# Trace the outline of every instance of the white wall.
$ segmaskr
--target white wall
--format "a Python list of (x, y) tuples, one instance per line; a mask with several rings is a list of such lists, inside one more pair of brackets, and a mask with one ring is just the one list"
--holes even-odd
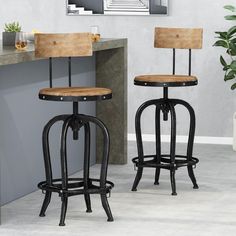
[[(162, 16), (79, 16), (65, 16), (65, 0), (43, 0), (39, 1), (25, 0), (7, 0), (9, 1), (0, 0), (2, 2), (0, 10), (0, 28), (3, 28), (4, 22), (19, 20), (26, 32), (36, 28), (42, 31), (57, 32), (89, 31), (89, 26), (96, 24), (100, 26), (102, 37), (127, 37), (129, 41), (129, 73), (128, 80), (129, 108), (129, 132), (134, 133), (134, 115), (136, 110), (141, 103), (147, 99), (161, 97), (161, 90), (158, 88), (142, 88), (133, 86), (133, 80), (134, 76), (140, 74), (161, 72), (162, 73), (171, 72), (171, 52), (166, 50), (153, 49), (153, 31), (155, 26), (184, 27), (204, 27), (204, 46), (203, 50), (194, 52), (193, 59), (193, 73), (199, 77), (199, 86), (188, 88), (179, 88), (171, 89), (170, 95), (188, 100), (195, 109), (197, 117), (197, 135), (206, 136), (232, 136), (232, 121), (233, 113), (236, 109), (236, 92), (230, 91), (230, 83), (223, 82), (223, 74), (219, 61), (219, 56), (222, 51), (221, 49), (212, 47), (214, 40), (214, 31), (227, 29), (232, 23), (224, 21), (223, 17), (227, 12), (221, 7), (225, 4), (236, 2), (231, 0), (224, 1), (220, 0), (170, 0), (170, 9), (168, 17)], [(187, 69), (187, 57), (181, 53), (179, 63), (179, 72), (184, 73)], [(181, 113), (179, 117), (180, 126), (186, 124), (185, 113)], [(145, 133), (153, 133), (151, 125), (144, 128)], [(188, 134), (186, 128), (180, 128), (179, 131), (182, 135)], [(151, 119), (151, 116), (146, 116), (147, 120)]]

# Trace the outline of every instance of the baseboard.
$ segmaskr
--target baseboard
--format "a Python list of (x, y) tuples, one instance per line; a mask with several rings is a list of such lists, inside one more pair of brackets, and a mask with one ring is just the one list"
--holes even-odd
[[(229, 137), (220, 137), (202, 136), (195, 136), (195, 143), (204, 144), (213, 144), (228, 145), (232, 145), (233, 143), (233, 138)], [(142, 135), (143, 141), (150, 142), (154, 142), (155, 140), (155, 135), (151, 134), (144, 134)], [(189, 136), (185, 136), (179, 135), (176, 140), (178, 144), (179, 143), (187, 143), (188, 137)], [(162, 142), (169, 142), (170, 140), (170, 135), (162, 135), (161, 138)], [(128, 136), (128, 141), (136, 141), (136, 137), (135, 134), (129, 133)]]

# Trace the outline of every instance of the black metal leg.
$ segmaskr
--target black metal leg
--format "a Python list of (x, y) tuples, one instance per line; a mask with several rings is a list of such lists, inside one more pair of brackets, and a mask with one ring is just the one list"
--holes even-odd
[[(141, 130), (141, 115), (144, 109), (145, 109), (145, 105), (144, 104), (140, 106), (140, 107), (137, 111), (135, 118), (135, 124), (136, 138), (138, 153), (139, 160), (139, 164), (142, 164), (144, 159), (143, 158), (143, 146)], [(132, 187), (132, 191), (137, 191), (137, 187), (141, 179), (143, 171), (143, 167), (138, 167), (138, 168), (134, 182)]]
[[(90, 158), (90, 127), (89, 123), (85, 123), (84, 126), (85, 137), (84, 148), (84, 189), (85, 191), (88, 190), (89, 186), (89, 176)], [(91, 205), (90, 194), (86, 193), (84, 195), (86, 206), (86, 212), (90, 213), (92, 212)]]
[[(189, 112), (190, 118), (190, 124), (188, 141), (187, 152), (187, 160), (190, 161), (191, 161), (192, 157), (194, 140), (195, 131), (195, 127), (196, 121), (195, 114), (194, 110), (189, 103), (185, 102), (186, 101), (175, 99), (177, 100), (174, 100), (176, 104), (180, 104), (184, 106)], [(193, 170), (193, 166), (192, 165), (188, 165), (188, 168), (187, 166), (189, 176), (193, 184), (193, 188), (196, 189), (198, 189), (199, 188), (195, 177), (194, 174)]]
[[(141, 116), (143, 111), (148, 107), (152, 105), (154, 105), (159, 106), (162, 102), (161, 98), (157, 100), (151, 100), (144, 103), (139, 107), (136, 113), (135, 120), (135, 128), (136, 136), (137, 148), (138, 152), (139, 164), (142, 165), (144, 161), (143, 144), (142, 140), (141, 127)], [(132, 187), (132, 191), (137, 191), (137, 187), (141, 179), (143, 171), (143, 167), (138, 166), (138, 168), (134, 182)]]
[(170, 101), (169, 104), (171, 119), (171, 134), (170, 151), (170, 159), (171, 163), (170, 170), (170, 176), (172, 191), (172, 195), (177, 195), (176, 191), (175, 174), (176, 165), (175, 162), (175, 158), (176, 140), (176, 115), (174, 106)]
[(193, 166), (191, 165), (187, 167), (188, 169), (188, 173), (191, 180), (193, 184), (193, 188), (196, 189), (198, 189), (199, 188), (197, 183), (196, 180), (195, 175), (194, 177)]
[[(155, 125), (156, 141), (156, 163), (159, 164), (161, 163), (161, 138), (160, 121), (160, 107), (158, 106), (156, 106), (155, 117)], [(160, 167), (157, 167), (155, 171), (155, 181), (154, 183), (155, 185), (159, 185), (160, 169)]]
[(70, 123), (73, 119), (73, 117), (71, 116), (64, 121), (62, 129), (61, 140), (61, 148), (60, 152), (61, 156), (61, 172), (62, 188), (61, 199), (62, 203), (61, 208), (61, 214), (59, 226), (64, 226), (65, 224), (65, 220), (67, 208), (68, 198), (68, 196), (63, 192), (68, 190), (68, 177), (67, 158), (67, 147), (66, 149), (67, 141), (67, 134)]
[(177, 195), (176, 189), (175, 174), (175, 170), (176, 169), (172, 168), (170, 170), (170, 175), (171, 185), (172, 191), (172, 195), (175, 196)]
[[(136, 113), (135, 120), (135, 126), (136, 138), (139, 161), (139, 164), (142, 164), (144, 160), (143, 155), (143, 146), (141, 130), (141, 115), (143, 111), (146, 107), (146, 102), (139, 107), (139, 108)], [(138, 167), (138, 168), (134, 182), (132, 187), (132, 191), (137, 191), (137, 187), (142, 177), (143, 171), (143, 167)]]
[(65, 226), (65, 220), (67, 208), (68, 202), (68, 197), (64, 195), (62, 196), (61, 197), (62, 204), (61, 207), (61, 213), (59, 226)]
[(40, 217), (44, 217), (45, 215), (46, 210), (50, 202), (51, 198), (52, 192), (48, 191), (46, 191), (44, 201), (39, 215)]
[[(50, 154), (49, 143), (49, 132), (51, 128), (55, 123), (59, 121), (64, 121), (67, 117), (68, 119), (68, 115), (61, 115), (53, 118), (46, 124), (44, 128), (42, 137), (43, 151), (44, 162), (45, 170), (46, 181), (48, 186), (51, 186), (52, 184), (52, 171)], [(39, 215), (40, 217), (44, 217), (45, 215), (45, 213), (50, 202), (52, 193), (50, 191), (46, 191), (46, 192), (43, 204)]]
[[(105, 191), (106, 187), (107, 172), (109, 156), (110, 140), (109, 134), (107, 129), (103, 122), (101, 121), (97, 118), (96, 117), (79, 115), (79, 119), (86, 122), (91, 122), (99, 126), (103, 134), (104, 140), (103, 157), (101, 165), (100, 178), (100, 189)], [(108, 219), (108, 221), (113, 221), (113, 217), (107, 199), (106, 193), (101, 193), (101, 197), (102, 205), (107, 215)]]
[(100, 197), (101, 195), (101, 199), (102, 205), (105, 211), (108, 218), (107, 221), (111, 222), (114, 221), (110, 208), (107, 198), (106, 194), (101, 194)]
[(87, 213), (91, 213), (92, 212), (91, 205), (90, 195), (88, 194), (84, 194), (85, 204), (86, 202), (86, 209), (87, 207), (86, 211)]
[(134, 182), (132, 187), (132, 191), (137, 191), (137, 187), (141, 179), (143, 172), (143, 167), (138, 167), (138, 168)]

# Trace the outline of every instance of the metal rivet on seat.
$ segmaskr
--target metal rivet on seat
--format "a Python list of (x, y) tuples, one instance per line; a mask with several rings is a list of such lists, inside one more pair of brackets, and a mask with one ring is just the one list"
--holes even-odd
[(103, 96), (103, 99), (107, 98), (105, 97), (107, 96)]
[(165, 84), (164, 82), (164, 86), (167, 86), (166, 82)]
[(60, 100), (63, 100), (63, 97), (61, 97)]
[(85, 97), (82, 99), (87, 100), (87, 98)]
[(45, 96), (41, 97), (44, 99), (45, 99)]
[(144, 84), (147, 85), (147, 83)]
[(184, 87), (186, 84), (187, 83), (183, 83)]

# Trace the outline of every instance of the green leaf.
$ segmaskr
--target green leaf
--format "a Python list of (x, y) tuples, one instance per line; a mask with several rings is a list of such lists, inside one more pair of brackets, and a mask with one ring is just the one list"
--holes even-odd
[(236, 87), (236, 83), (234, 83), (231, 87), (231, 88), (233, 91)]
[(222, 56), (220, 56), (220, 60), (221, 64), (225, 67), (227, 67), (227, 63), (226, 62)]
[(225, 39), (228, 39), (228, 33), (226, 32), (214, 32), (220, 36), (219, 38), (227, 40)]
[(236, 20), (236, 15), (228, 15), (224, 17), (226, 18), (224, 19), (229, 20)]
[(231, 69), (236, 71), (236, 60), (233, 60), (230, 65), (230, 67)]
[(232, 38), (234, 39), (230, 39), (230, 42), (236, 44), (236, 38)]
[(21, 30), (21, 25), (20, 27), (19, 22), (11, 22), (13, 23), (5, 24), (5, 30), (4, 28), (5, 32), (20, 32)]
[(230, 5), (225, 5), (224, 8), (233, 12), (236, 12), (236, 8), (234, 6)]
[(230, 72), (229, 70), (228, 76), (235, 76), (236, 72), (236, 71), (232, 70)]
[(236, 33), (236, 26), (234, 26), (230, 28), (227, 33), (230, 37), (231, 36)]
[(213, 46), (220, 46), (226, 48), (228, 48), (228, 45), (226, 41), (222, 40), (218, 40), (218, 42), (217, 40)]
[(235, 44), (231, 42), (229, 44), (229, 53), (231, 56), (235, 56), (236, 54), (236, 44)]
[(226, 70), (230, 69), (230, 66), (228, 65), (224, 67), (223, 66), (223, 71), (228, 71)]
[(224, 81), (225, 79), (225, 81), (230, 80), (235, 78), (236, 71), (231, 70), (231, 72), (230, 70), (228, 74), (226, 74)]

